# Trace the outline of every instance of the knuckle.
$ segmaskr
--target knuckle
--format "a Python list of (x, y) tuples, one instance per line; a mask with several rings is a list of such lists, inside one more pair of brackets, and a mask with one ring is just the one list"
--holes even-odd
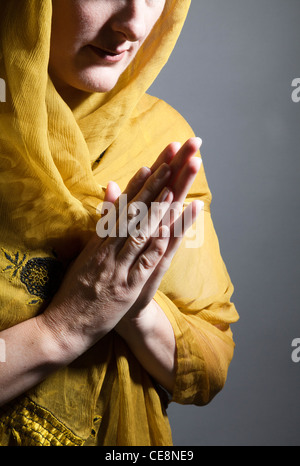
[(146, 232), (140, 230), (134, 234), (130, 237), (131, 245), (135, 246), (139, 248), (145, 245), (148, 239)]
[(114, 253), (113, 246), (110, 244), (102, 244), (99, 248), (95, 253), (95, 259), (97, 262), (99, 266), (105, 264), (106, 264), (110, 261), (113, 256), (113, 251)]
[(128, 296), (128, 292), (127, 285), (125, 284), (121, 284), (121, 283), (115, 286), (114, 287), (113, 293), (114, 299), (117, 302), (125, 302)]
[(143, 269), (148, 270), (155, 267), (160, 260), (161, 260), (164, 255), (165, 251), (165, 245), (161, 242), (157, 242), (157, 243), (151, 252), (148, 253), (146, 252), (140, 256), (140, 264)]
[(166, 248), (164, 243), (161, 241), (157, 243), (155, 247), (154, 252), (156, 256), (160, 257), (164, 255), (165, 251)]
[(124, 302), (130, 297), (131, 289), (126, 275), (118, 272), (119, 271), (115, 271), (115, 273), (113, 277), (112, 278), (110, 285), (110, 294), (111, 298), (113, 296), (115, 301), (118, 302)]
[(127, 215), (127, 217), (129, 221), (133, 219), (138, 216), (139, 212), (139, 209), (137, 203), (133, 202), (129, 205)]
[(153, 268), (154, 265), (153, 260), (150, 260), (152, 259), (146, 256), (148, 255), (144, 254), (140, 256), (140, 265), (144, 270), (148, 270), (152, 268)]

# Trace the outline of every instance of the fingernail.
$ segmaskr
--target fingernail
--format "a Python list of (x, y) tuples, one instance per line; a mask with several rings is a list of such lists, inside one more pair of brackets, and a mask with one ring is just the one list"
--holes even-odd
[(196, 137), (197, 143), (198, 141), (199, 149), (201, 147), (203, 142), (201, 138), (200, 137)]
[(147, 177), (151, 174), (151, 170), (150, 168), (145, 166), (140, 169), (139, 176), (143, 179)]

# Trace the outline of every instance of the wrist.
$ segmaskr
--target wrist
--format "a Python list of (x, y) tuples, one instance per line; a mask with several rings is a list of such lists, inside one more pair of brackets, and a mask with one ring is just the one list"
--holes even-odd
[(44, 314), (40, 314), (34, 318), (37, 329), (38, 327), (39, 336), (44, 352), (46, 353), (50, 364), (58, 365), (58, 367), (67, 365), (77, 358), (83, 351), (78, 350), (80, 345), (75, 343), (72, 339), (68, 331), (60, 326), (52, 320), (51, 316)]
[(160, 309), (157, 303), (152, 299), (149, 304), (137, 313), (134, 309), (128, 311), (115, 327), (115, 331), (126, 340), (130, 338), (133, 332), (136, 333), (141, 333), (145, 337), (152, 334), (154, 330), (157, 315)]

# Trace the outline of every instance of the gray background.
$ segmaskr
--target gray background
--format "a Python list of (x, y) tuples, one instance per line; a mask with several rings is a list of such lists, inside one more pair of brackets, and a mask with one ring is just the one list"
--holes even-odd
[(222, 254), (235, 287), (234, 300), (240, 315), (240, 322), (233, 327), (236, 350), (225, 389), (205, 408), (171, 404), (169, 411), (175, 445), (189, 446), (202, 445), (300, 445), (300, 364), (292, 363), (292, 339), (300, 338), (299, 214), (299, 184), (300, 102), (296, 104), (291, 100), (293, 78), (300, 78), (300, 0), (193, 0), (189, 16), (177, 46), (167, 66), (149, 92), (164, 99), (179, 111), (189, 122), (197, 135), (203, 139), (202, 153), (208, 181), (213, 194), (212, 214), (220, 242)]

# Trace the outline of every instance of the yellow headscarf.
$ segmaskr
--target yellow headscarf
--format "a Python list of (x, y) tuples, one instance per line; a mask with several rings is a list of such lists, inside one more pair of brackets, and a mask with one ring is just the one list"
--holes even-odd
[[(6, 82), (6, 103), (0, 103), (0, 185), (1, 207), (0, 242), (0, 329), (5, 329), (32, 317), (45, 308), (63, 276), (64, 267), (79, 252), (99, 218), (95, 210), (103, 198), (108, 181), (113, 179), (123, 189), (133, 174), (143, 165), (150, 166), (165, 146), (173, 141), (183, 142), (194, 134), (188, 124), (167, 104), (146, 94), (147, 90), (168, 60), (182, 29), (191, 0), (167, 0), (164, 12), (135, 59), (109, 94), (90, 94), (79, 103), (67, 105), (57, 93), (48, 75), (52, 6), (51, 0), (2, 0), (0, 67), (0, 77)], [(37, 445), (172, 445), (172, 439), (160, 389), (133, 356), (121, 338), (112, 332), (67, 368), (61, 370), (0, 411), (0, 444)], [(205, 244), (196, 251), (180, 248), (155, 297), (172, 323), (177, 343), (177, 376), (173, 399), (180, 403), (204, 404), (210, 400), (224, 383), (234, 347), (229, 324), (237, 320), (237, 314), (230, 300), (233, 288), (219, 253), (218, 243), (210, 217), (210, 194), (202, 167), (187, 200), (197, 198), (205, 202)], [(218, 386), (213, 386), (209, 376), (212, 370), (217, 373)]]

